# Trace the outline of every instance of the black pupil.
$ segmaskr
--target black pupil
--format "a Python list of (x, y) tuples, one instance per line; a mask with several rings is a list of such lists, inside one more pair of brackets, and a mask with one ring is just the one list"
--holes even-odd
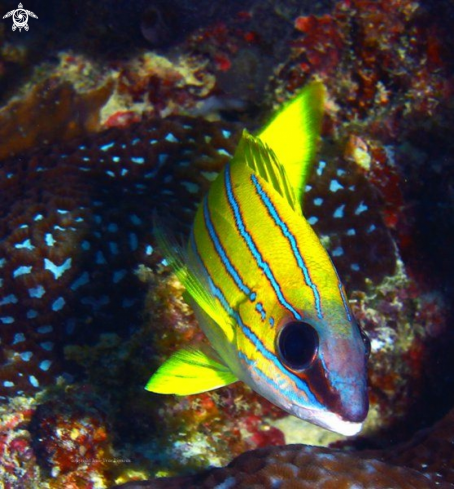
[(282, 363), (288, 367), (295, 370), (301, 370), (309, 367), (315, 358), (318, 348), (318, 336), (314, 328), (309, 324), (302, 322), (292, 322), (285, 325), (281, 331), (278, 338), (278, 349)]

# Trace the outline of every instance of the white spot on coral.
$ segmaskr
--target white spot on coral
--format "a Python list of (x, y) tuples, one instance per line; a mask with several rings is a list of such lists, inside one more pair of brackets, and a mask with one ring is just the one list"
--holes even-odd
[(36, 388), (39, 387), (39, 382), (37, 378), (35, 376), (31, 375), (29, 377), (29, 381), (32, 386)]
[(58, 297), (60, 298), (56, 299), (52, 305), (52, 310), (56, 312), (61, 310), (64, 306), (65, 305), (65, 301), (63, 297)]
[(160, 166), (164, 164), (167, 160), (168, 159), (168, 155), (166, 154), (160, 154), (158, 157), (158, 162)]
[(344, 254), (344, 251), (342, 247), (337, 247), (332, 251), (332, 255), (336, 257), (340, 256)]
[(106, 262), (106, 261), (102, 252), (100, 251), (99, 250), (96, 254), (96, 264), (105, 264)]
[(152, 246), (151, 245), (147, 245), (145, 251), (148, 256), (150, 256), (153, 252), (154, 250)]
[(107, 228), (108, 231), (111, 232), (115, 233), (118, 232), (118, 225), (114, 223), (110, 223)]
[(28, 319), (33, 319), (37, 317), (38, 316), (38, 312), (35, 310), (31, 309), (29, 310), (28, 310), (26, 315)]
[(111, 252), (113, 254), (119, 254), (118, 247), (117, 243), (113, 242), (109, 242), (110, 253)]
[(13, 387), (15, 385), (14, 382), (8, 381), (4, 381), (3, 383), (4, 387)]
[(356, 234), (356, 233), (355, 229), (352, 228), (348, 230), (346, 234), (349, 236), (357, 235)]
[(351, 264), (350, 268), (355, 271), (359, 271), (360, 270), (360, 266), (358, 264), (354, 263), (355, 264)]
[(343, 204), (340, 206), (334, 211), (333, 216), (335, 218), (343, 218), (344, 216), (344, 214), (345, 204)]
[(113, 273), (113, 281), (115, 284), (121, 281), (126, 275), (127, 271), (125, 270), (120, 270)]
[(0, 317), (0, 322), (1, 320), (3, 324), (12, 324), (14, 322), (14, 318), (10, 316), (6, 317)]
[(13, 277), (15, 278), (20, 276), (23, 275), (31, 273), (32, 267), (33, 266), (19, 266), (13, 273)]
[(316, 172), (318, 176), (321, 176), (326, 166), (326, 162), (324, 161), (320, 161), (317, 169)]
[(321, 206), (323, 202), (323, 199), (321, 198), (315, 198), (314, 200), (314, 204), (317, 206)]
[(202, 172), (202, 175), (209, 181), (214, 181), (216, 178), (218, 174), (217, 172)]
[(313, 225), (317, 223), (318, 222), (318, 218), (314, 216), (312, 216), (308, 218), (308, 220), (309, 224)]
[(81, 243), (81, 247), (84, 251), (88, 251), (89, 250), (91, 246), (89, 242), (85, 240)]
[(336, 192), (344, 188), (337, 180), (333, 180), (330, 182), (330, 186), (329, 188), (331, 192)]
[(231, 134), (231, 132), (227, 130), (223, 129), (225, 130), (222, 130), (222, 134), (225, 139), (230, 138)]
[(181, 183), (188, 191), (189, 192), (193, 194), (197, 193), (199, 189), (199, 187), (198, 185), (191, 182), (183, 182)]
[(142, 224), (143, 221), (136, 215), (135, 214), (131, 214), (129, 217), (132, 224), (137, 225), (137, 226)]
[(142, 157), (131, 157), (131, 161), (136, 164), (143, 164), (145, 161), (146, 160)]
[(355, 215), (358, 215), (364, 212), (368, 209), (368, 206), (361, 202), (355, 211)]
[(170, 142), (178, 142), (178, 140), (172, 133), (168, 133), (165, 138), (165, 140), (169, 141)]
[(77, 290), (80, 287), (89, 283), (89, 276), (88, 272), (83, 272), (83, 274), (77, 279), (76, 279), (70, 287), (73, 291)]
[(218, 152), (218, 154), (225, 156), (230, 157), (232, 156), (229, 152), (224, 149), (220, 149), (216, 152)]
[(20, 353), (21, 360), (28, 362), (32, 358), (33, 354), (32, 352), (29, 351)]
[(48, 360), (41, 361), (39, 366), (41, 370), (46, 371), (50, 368), (52, 362)]
[(49, 341), (48, 342), (44, 342), (40, 343), (40, 345), (43, 349), (47, 351), (51, 351), (53, 349), (54, 343)]
[(376, 228), (377, 227), (373, 224), (371, 224), (366, 231), (368, 233), (369, 233), (373, 232)]
[(46, 326), (41, 326), (37, 328), (38, 333), (42, 334), (46, 334), (51, 332), (53, 331), (53, 327), (50, 325), (44, 325)]
[(11, 344), (17, 344), (22, 342), (25, 341), (25, 335), (22, 333), (16, 333), (14, 337), (13, 343)]
[(39, 221), (43, 219), (43, 215), (41, 214), (37, 214), (34, 218), (35, 221)]
[(36, 287), (28, 289), (29, 296), (32, 298), (36, 298), (40, 299), (45, 293), (46, 292), (43, 286), (41, 285), (36, 286)]
[(18, 301), (17, 297), (13, 294), (11, 294), (9, 295), (4, 297), (0, 302), (0, 306), (6, 305), (9, 304), (16, 304)]
[(69, 258), (63, 262), (63, 264), (59, 266), (55, 264), (50, 260), (46, 258), (44, 260), (45, 267), (44, 268), (49, 271), (53, 274), (55, 279), (58, 280), (65, 272), (71, 268), (72, 260), (72, 258)]
[(31, 243), (30, 239), (27, 239), (21, 243), (19, 243), (15, 244), (15, 248), (20, 249), (24, 249), (32, 250), (35, 248)]

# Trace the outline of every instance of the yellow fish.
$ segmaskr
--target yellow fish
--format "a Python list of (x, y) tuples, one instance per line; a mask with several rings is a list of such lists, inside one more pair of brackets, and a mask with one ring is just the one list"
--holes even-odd
[(342, 283), (327, 252), (303, 215), (302, 202), (308, 173), (316, 151), (323, 112), (324, 86), (315, 81), (307, 86), (278, 112), (255, 138), (245, 130), (233, 157), (216, 179), (197, 211), (187, 249), (181, 249), (159, 221), (154, 224), (158, 245), (185, 288), (200, 325), (211, 344), (211, 348), (188, 348), (175, 352), (149, 380), (146, 389), (155, 393), (185, 395), (208, 391), (241, 380), (270, 401), (291, 414), (346, 436), (358, 433), (367, 414), (368, 404), (366, 375), (367, 339), (356, 323), (349, 306)]

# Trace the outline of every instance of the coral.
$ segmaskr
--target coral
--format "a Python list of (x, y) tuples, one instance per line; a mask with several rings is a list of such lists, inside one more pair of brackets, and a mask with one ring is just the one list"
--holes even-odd
[(0, 159), (11, 156), (37, 146), (45, 142), (51, 143), (57, 141), (73, 139), (78, 136), (98, 130), (100, 122), (100, 110), (111, 94), (113, 87), (112, 83), (107, 83), (86, 92), (79, 92), (68, 82), (64, 82), (55, 77), (36, 85), (27, 93), (22, 98), (11, 101), (0, 110), (0, 138), (2, 142), (0, 150)]
[[(143, 296), (144, 287), (133, 272), (139, 263), (153, 263), (152, 209), (160, 203), (176, 209), (174, 214), (187, 222), (214, 170), (227, 159), (228, 151), (233, 151), (232, 127), (184, 118), (152, 122), (133, 126), (131, 132), (113, 129), (91, 139), (59, 147), (47, 147), (24, 158), (6, 160), (0, 165), (2, 206), (0, 260), (2, 269), (1, 322), (5, 326), (1, 331), (2, 343), (0, 380), (1, 396), (38, 389), (63, 372), (60, 364), (62, 335), (68, 338), (75, 332), (84, 341), (105, 332), (125, 333), (125, 325), (140, 324), (140, 309), (133, 307)], [(191, 169), (194, 159), (201, 172), (195, 174)]]
[(24, 398), (16, 398), (16, 400), (8, 405), (0, 406), (0, 456), (2, 461), (0, 469), (0, 485), (6, 489), (12, 489), (16, 487), (22, 487), (29, 489), (35, 487), (34, 482), (40, 479), (41, 472), (36, 460), (32, 445), (32, 438), (27, 428), (35, 409), (32, 401)]
[(194, 488), (234, 487), (236, 488), (275, 487), (278, 482), (280, 487), (304, 488), (321, 487), (328, 488), (349, 487), (380, 488), (392, 487), (397, 489), (424, 488), (438, 487), (447, 489), (454, 486), (454, 457), (452, 446), (454, 439), (454, 409), (431, 428), (418, 432), (409, 442), (384, 450), (367, 450), (348, 453), (332, 449), (293, 445), (282, 447), (273, 447), (247, 452), (234, 460), (225, 468), (211, 470), (192, 476), (156, 479), (147, 481), (131, 482), (115, 487), (127, 489)]
[(51, 487), (85, 487), (89, 488), (105, 486), (105, 479), (112, 467), (115, 457), (108, 434), (110, 430), (106, 412), (106, 403), (88, 389), (67, 389), (65, 394), (60, 393), (39, 405), (34, 414), (29, 430), (33, 437), (33, 448), (40, 465), (51, 472)]
[[(165, 478), (142, 482), (132, 482), (116, 487), (126, 489), (159, 489), (164, 488), (175, 489), (179, 488), (192, 489), (213, 489), (217, 487), (223, 487), (243, 489), (256, 488), (274, 488), (272, 487), (307, 489), (315, 487), (322, 488), (360, 487), (374, 489), (392, 487), (398, 489), (419, 489), (435, 487), (428, 479), (414, 470), (389, 465), (376, 460), (363, 460), (357, 456), (327, 449), (297, 445), (292, 445), (284, 447), (267, 448), (244, 453), (224, 468), (211, 470), (191, 477)], [(449, 488), (453, 486), (441, 483), (439, 487)]]

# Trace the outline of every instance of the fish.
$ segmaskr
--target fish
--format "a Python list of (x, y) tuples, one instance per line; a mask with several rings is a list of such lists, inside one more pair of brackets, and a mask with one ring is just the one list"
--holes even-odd
[(152, 375), (145, 387), (150, 392), (183, 396), (209, 391), (240, 381), (288, 413), (322, 427), (346, 436), (356, 435), (361, 429), (368, 413), (367, 374), (368, 340), (353, 316), (344, 287), (329, 255), (303, 214), (303, 199), (307, 181), (319, 144), (325, 94), (324, 84), (314, 80), (274, 114), (264, 128), (254, 135), (244, 130), (233, 156), (213, 182), (198, 208), (186, 247), (179, 242), (166, 220), (155, 213), (154, 229), (157, 245), (185, 289), (185, 296), (210, 344), (177, 350)]

